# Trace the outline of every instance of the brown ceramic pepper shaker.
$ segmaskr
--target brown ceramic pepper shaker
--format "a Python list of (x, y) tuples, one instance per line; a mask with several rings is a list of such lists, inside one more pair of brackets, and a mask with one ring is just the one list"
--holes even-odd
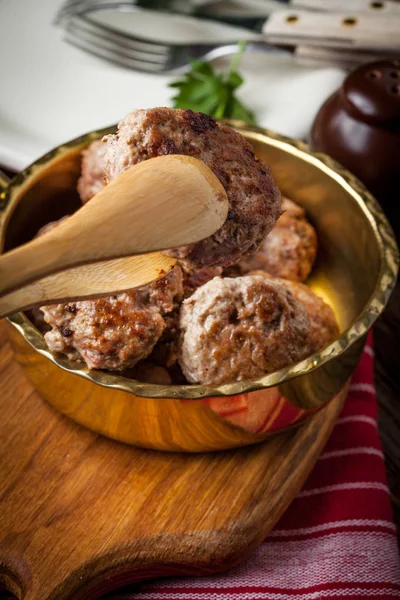
[(361, 66), (348, 75), (341, 88), (326, 101), (319, 111), (313, 125), (311, 135), (311, 145), (313, 149), (327, 153), (356, 175), (377, 198), (387, 215), (400, 241), (400, 64), (400, 60), (384, 60), (366, 64)]

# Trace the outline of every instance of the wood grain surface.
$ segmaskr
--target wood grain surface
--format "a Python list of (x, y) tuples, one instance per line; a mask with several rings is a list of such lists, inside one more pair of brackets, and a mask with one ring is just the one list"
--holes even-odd
[(38, 397), (14, 360), (2, 326), (0, 324), (0, 408), (2, 416), (0, 430), (0, 578), (3, 586), (24, 600), (89, 600), (125, 584), (155, 576), (185, 574), (204, 574), (228, 569), (241, 561), (258, 546), (300, 489), (326, 441), (341, 409), (344, 398), (337, 398), (298, 429), (276, 436), (262, 445), (217, 453), (186, 455), (141, 450), (100, 437), (70, 421), (52, 409)]

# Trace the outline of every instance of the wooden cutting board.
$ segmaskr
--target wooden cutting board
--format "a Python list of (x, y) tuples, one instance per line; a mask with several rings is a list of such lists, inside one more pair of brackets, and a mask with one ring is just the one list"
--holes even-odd
[(0, 325), (0, 583), (18, 597), (27, 600), (89, 600), (127, 583), (165, 575), (209, 574), (227, 569), (237, 564), (259, 545), (298, 492), (327, 440), (343, 404), (345, 391), (299, 428), (276, 436), (262, 445), (219, 453), (190, 455), (141, 450), (106, 439), (79, 426), (56, 412), (39, 398), (13, 358), (4, 331)]

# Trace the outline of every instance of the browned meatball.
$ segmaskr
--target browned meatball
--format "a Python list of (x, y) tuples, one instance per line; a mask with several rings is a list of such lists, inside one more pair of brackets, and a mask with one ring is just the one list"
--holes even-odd
[(51, 351), (66, 354), (69, 358), (78, 359), (82, 358), (90, 368), (117, 370), (128, 368), (150, 355), (167, 326), (166, 317), (169, 311), (176, 310), (183, 294), (180, 267), (175, 267), (167, 276), (148, 285), (129, 292), (105, 298), (53, 305), (42, 307), (46, 323), (52, 327), (51, 331), (45, 334), (46, 343)]
[[(339, 328), (332, 308), (319, 296), (311, 289), (306, 285), (299, 282), (294, 282), (286, 279), (276, 278), (274, 280), (285, 286), (291, 292), (295, 299), (303, 305), (307, 311), (310, 322), (310, 332), (314, 348), (313, 351), (317, 351), (325, 347), (335, 339), (339, 334)], [(263, 271), (254, 271), (249, 273), (249, 276), (262, 276), (270, 280), (271, 276)]]
[(53, 329), (44, 336), (50, 351), (66, 354), (71, 359), (83, 358), (89, 368), (98, 369), (118, 370), (135, 365), (140, 360), (149, 355), (160, 337), (165, 327), (164, 320), (159, 312), (141, 305), (134, 291), (107, 298), (47, 306), (42, 308), (45, 320)]
[(193, 245), (183, 247), (169, 252), (192, 266), (229, 265), (238, 260), (244, 254), (256, 252), (263, 239), (272, 228), (281, 213), (281, 197), (272, 177), (270, 169), (255, 157), (252, 147), (242, 136), (226, 125), (216, 122), (212, 117), (187, 110), (164, 108), (156, 108), (145, 110), (136, 110), (119, 122), (118, 133), (104, 137), (107, 147), (104, 161), (106, 177), (109, 182), (132, 165), (157, 156), (169, 154), (190, 155), (203, 161), (216, 175), (226, 190), (230, 208), (226, 222), (214, 235)]
[[(180, 267), (176, 265), (166, 276), (133, 291), (105, 298), (43, 306), (40, 310), (44, 316), (44, 327), (51, 328), (45, 335), (46, 343), (51, 351), (65, 354), (72, 359), (85, 361), (89, 368), (121, 370), (131, 367), (151, 353), (164, 331), (169, 328), (170, 314), (177, 313), (183, 294), (182, 272)], [(50, 222), (39, 230), (37, 237), (52, 230), (69, 216), (65, 216), (58, 221)], [(33, 319), (40, 324), (36, 314), (32, 314)]]
[(317, 239), (315, 230), (307, 220), (303, 208), (284, 197), (282, 204), (283, 213), (270, 233), (264, 240), (259, 251), (254, 256), (246, 257), (237, 265), (236, 270), (242, 275), (254, 270), (264, 270), (274, 276), (296, 281), (305, 281), (311, 270), (316, 257), (317, 249)]
[(279, 279), (280, 283), (286, 287), (292, 294), (306, 309), (309, 317), (311, 330), (311, 335), (316, 351), (320, 350), (332, 342), (339, 334), (339, 328), (334, 314), (332, 309), (323, 299), (313, 292), (309, 287), (302, 283)]
[(105, 185), (104, 162), (104, 157), (106, 146), (102, 140), (95, 140), (88, 148), (82, 152), (81, 175), (78, 181), (77, 190), (83, 204), (90, 200), (93, 196), (102, 190)]
[[(178, 358), (179, 319), (179, 307), (165, 315), (166, 327), (159, 341), (156, 345), (149, 359), (160, 365), (170, 368), (176, 365)], [(182, 275), (183, 297), (188, 297), (198, 288), (214, 277), (222, 274), (222, 267), (207, 267), (190, 269), (182, 263), (180, 271)]]
[(183, 286), (182, 271), (179, 266), (175, 266), (167, 275), (135, 290), (139, 295), (140, 300), (143, 305), (159, 310), (163, 316), (167, 316), (178, 308), (183, 298)]
[[(175, 266), (167, 276), (158, 279), (142, 287), (135, 290), (139, 295), (139, 299), (143, 305), (160, 309), (162, 314), (166, 314), (171, 312), (177, 308), (183, 298), (183, 278), (181, 266)], [(69, 218), (68, 214), (57, 221), (53, 221), (48, 223), (41, 228), (36, 235), (37, 238), (51, 231), (64, 221)]]
[(185, 299), (186, 298), (192, 295), (194, 291), (206, 283), (210, 280), (217, 276), (221, 276), (223, 271), (222, 267), (211, 267), (195, 268), (189, 269), (186, 265), (182, 264), (183, 283), (184, 295)]
[[(176, 313), (183, 296), (182, 273), (180, 267), (176, 266), (166, 276), (147, 285), (129, 292), (104, 298), (45, 306), (41, 307), (45, 323), (52, 328), (45, 335), (46, 343), (51, 351), (65, 354), (72, 359), (85, 361), (89, 368), (120, 370), (132, 367), (150, 354), (168, 326), (170, 313)], [(39, 230), (38, 235), (42, 235), (56, 227), (65, 217), (59, 221), (50, 223)]]
[(192, 296), (183, 302), (180, 315), (180, 326), (181, 330), (179, 354), (179, 362), (188, 381), (194, 383), (217, 384), (253, 378), (277, 370), (302, 359), (312, 351), (309, 334), (310, 324), (306, 309), (278, 282), (260, 276), (246, 277), (224, 278), (216, 277), (194, 292)]

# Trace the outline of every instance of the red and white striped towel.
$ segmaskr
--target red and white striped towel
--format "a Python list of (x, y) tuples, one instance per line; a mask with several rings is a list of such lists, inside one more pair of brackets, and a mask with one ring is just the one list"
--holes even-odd
[(370, 338), (353, 378), (348, 399), (332, 435), (304, 487), (275, 528), (260, 547), (240, 566), (222, 575), (194, 578), (166, 579), (143, 584), (106, 596), (110, 600), (311, 600), (327, 599), (368, 600), (372, 598), (389, 599), (400, 598), (400, 563), (395, 530), (381, 447), (376, 424), (377, 408), (373, 383), (373, 354)]

